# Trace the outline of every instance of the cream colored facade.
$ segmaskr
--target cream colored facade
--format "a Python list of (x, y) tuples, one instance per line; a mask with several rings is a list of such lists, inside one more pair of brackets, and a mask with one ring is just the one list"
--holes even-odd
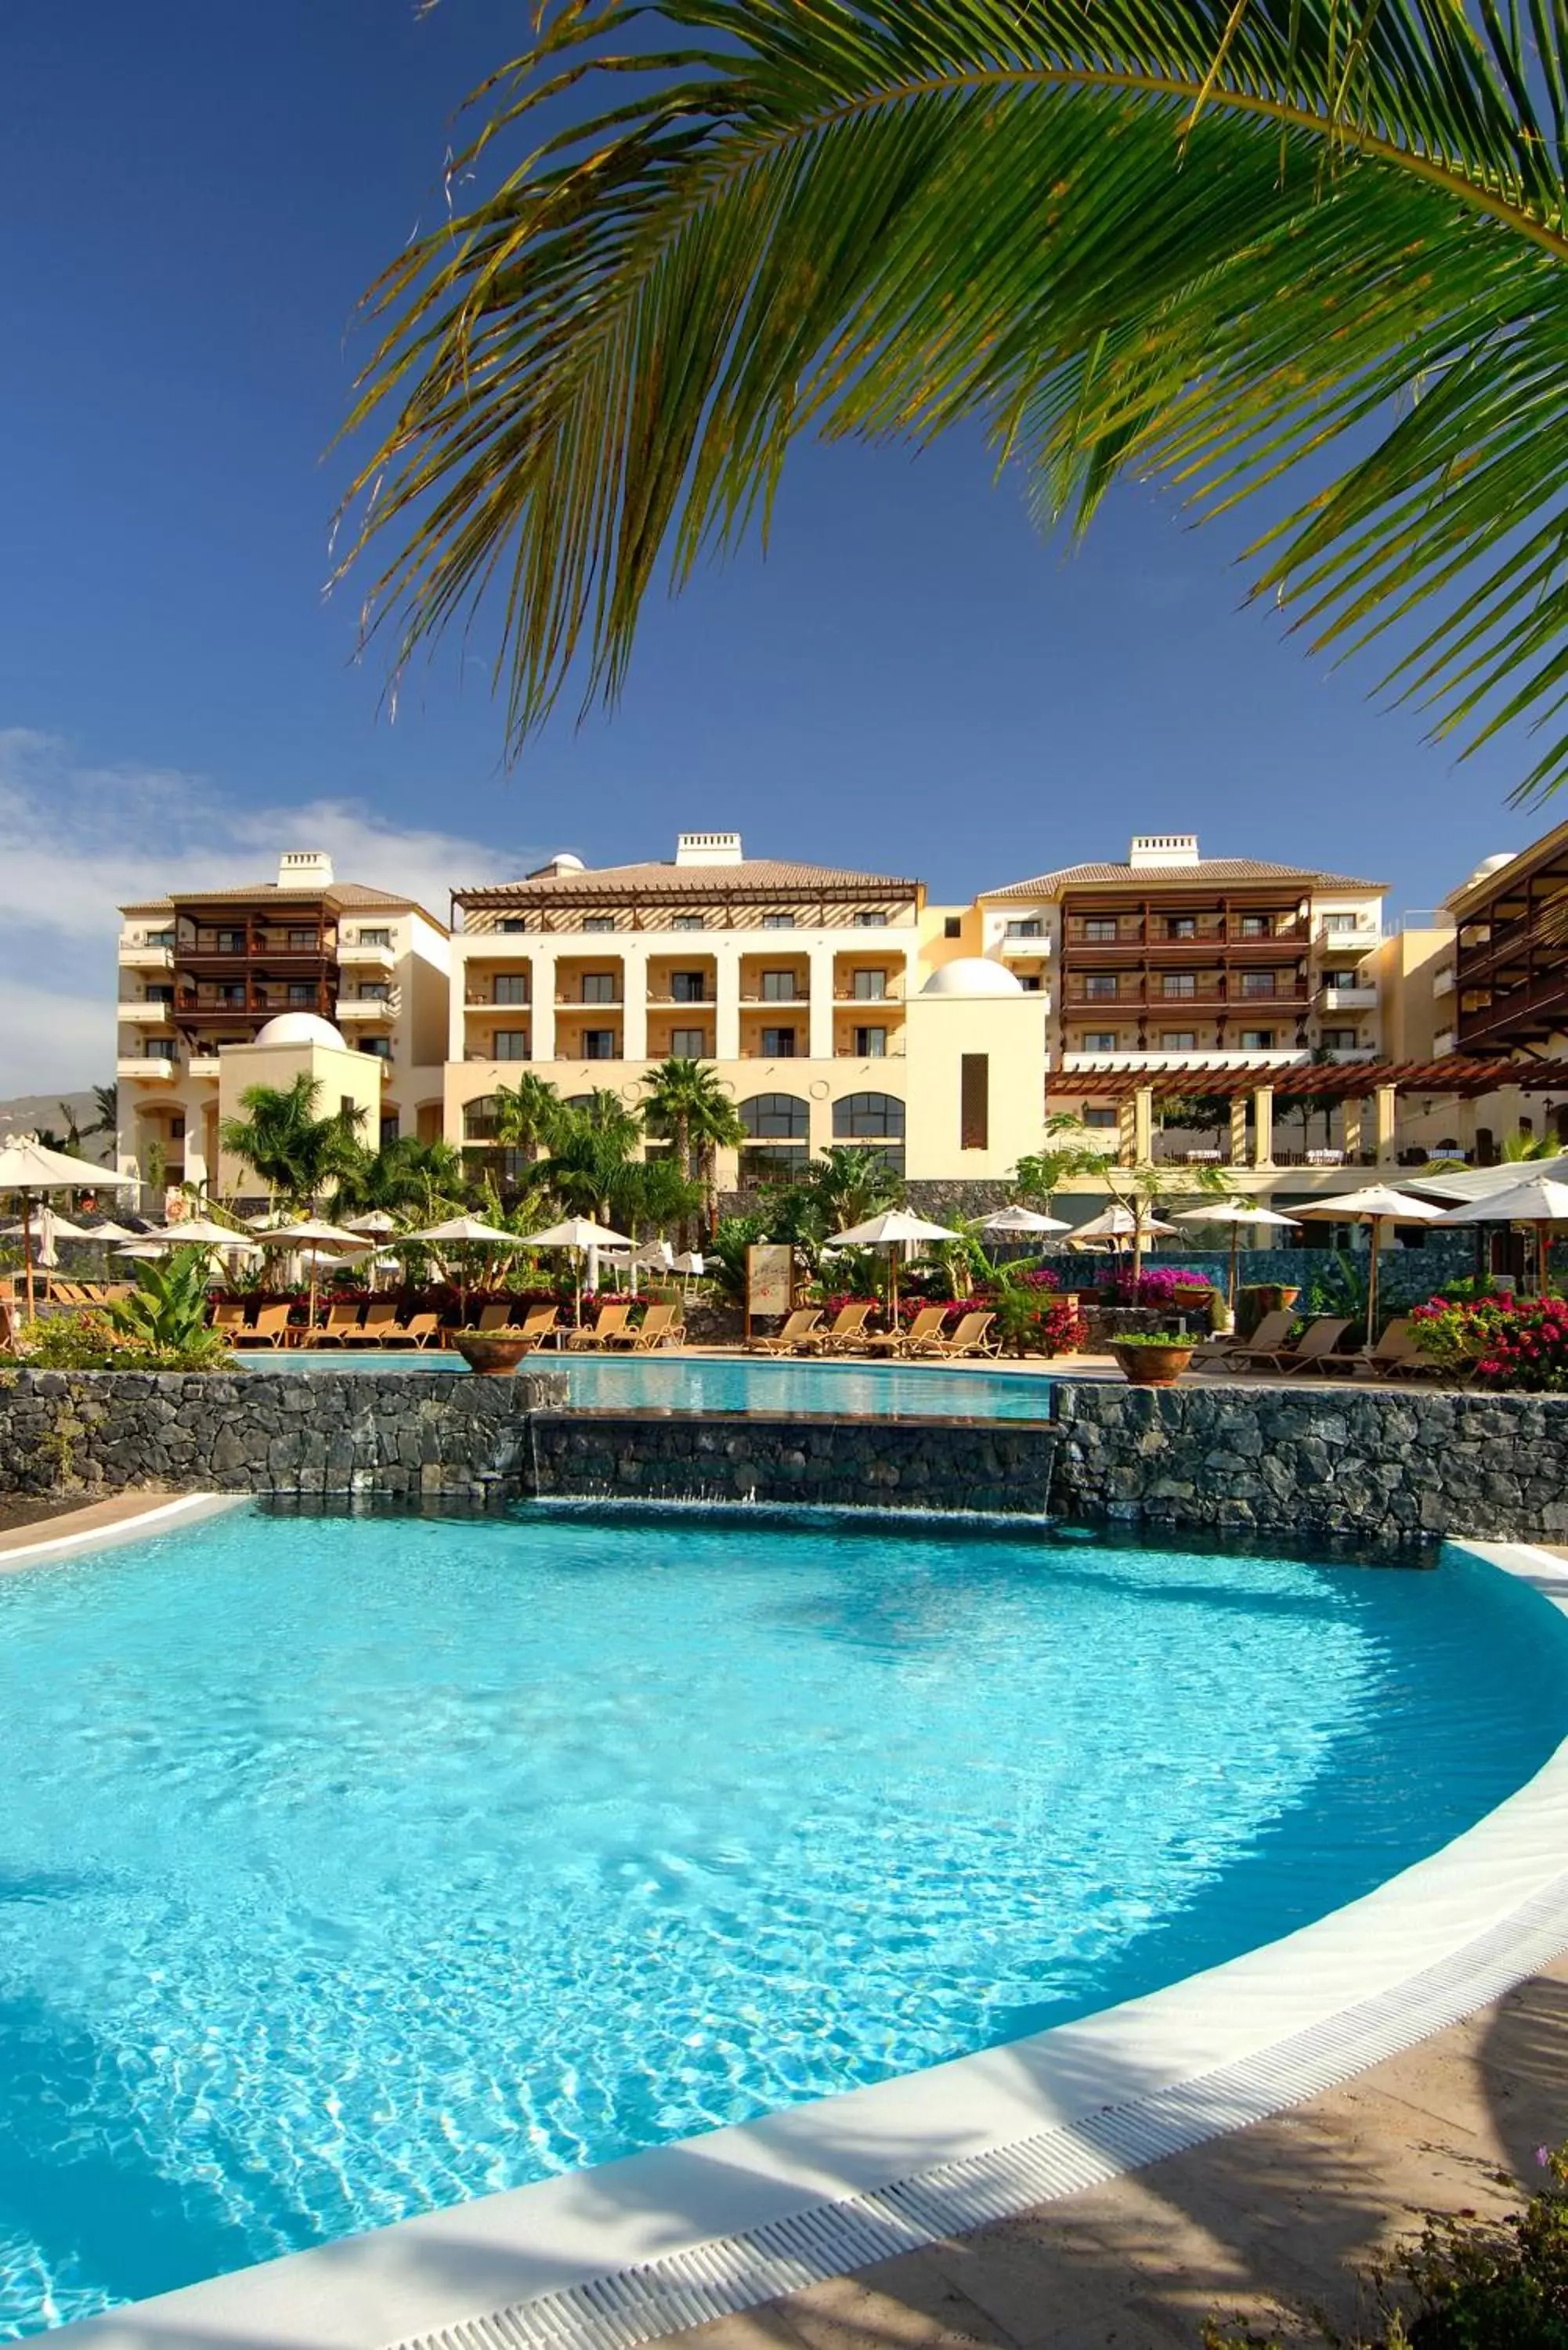
[[(281, 859), (277, 879), (123, 907), (119, 946), (117, 1076), (120, 1115), (119, 1170), (146, 1172), (161, 1159), (167, 1180), (236, 1188), (244, 1170), (219, 1157), (221, 1121), (243, 1115), (239, 1095), (253, 1083), (286, 1085), (304, 1069), (320, 1083), (323, 1111), (350, 1096), (364, 1114), (358, 1131), (372, 1145), (397, 1133), (439, 1139), (442, 1126), (449, 986), (446, 926), (406, 897), (335, 879), (329, 858), (301, 850)], [(256, 1040), (271, 1021), (291, 1013), (309, 1015), (338, 1033), (341, 1047), (260, 1047)]]

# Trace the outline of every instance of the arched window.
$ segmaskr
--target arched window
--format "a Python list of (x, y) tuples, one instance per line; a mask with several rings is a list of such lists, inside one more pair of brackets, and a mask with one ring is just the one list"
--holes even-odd
[(901, 1099), (880, 1093), (867, 1092), (851, 1095), (835, 1103), (833, 1112), (833, 1130), (836, 1140), (902, 1140), (905, 1134), (905, 1105)]
[(463, 1107), (463, 1139), (469, 1142), (489, 1141), (495, 1139), (496, 1099), (494, 1094), (472, 1098)]
[(805, 1141), (809, 1131), (809, 1106), (805, 1098), (784, 1093), (767, 1093), (744, 1099), (737, 1105), (737, 1115), (747, 1135), (753, 1139), (766, 1141)]

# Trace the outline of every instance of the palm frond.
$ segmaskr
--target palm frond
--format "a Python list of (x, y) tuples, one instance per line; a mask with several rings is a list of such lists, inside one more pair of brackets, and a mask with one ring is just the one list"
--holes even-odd
[(367, 625), (394, 629), (400, 659), (494, 592), (512, 747), (546, 715), (576, 670), (587, 702), (620, 691), (647, 590), (765, 523), (788, 447), (801, 432), (923, 439), (981, 417), (1044, 521), (1086, 527), (1111, 481), (1130, 469), (1172, 484), (1205, 511), (1220, 510), (1311, 463), (1332, 476), (1257, 546), (1257, 589), (1278, 598), (1313, 644), (1354, 650), (1400, 625), (1390, 682), (1473, 745), (1521, 719), (1546, 733), (1522, 791), (1551, 788), (1568, 767), (1567, 484), (1568, 23), (1564, 0), (1528, 0), (1526, 15), (1422, 0), (669, 0), (648, 40), (639, 0), (571, 1), (545, 19), (533, 53), (492, 79), (466, 171), (515, 139), (527, 150), (495, 188), (401, 257), (371, 297), (381, 335), (353, 420), (380, 442), (355, 484), (360, 553), (390, 546), (367, 598)]

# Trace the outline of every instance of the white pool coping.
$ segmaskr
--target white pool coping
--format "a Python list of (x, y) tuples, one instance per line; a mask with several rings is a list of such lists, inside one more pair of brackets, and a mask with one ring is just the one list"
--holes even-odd
[[(47, 2338), (69, 2350), (525, 2350), (531, 2345), (618, 2350), (734, 2312), (951, 2233), (1012, 2215), (1290, 2107), (1488, 2003), (1568, 1946), (1568, 1739), (1524, 1787), (1448, 1846), (1353, 1903), (1280, 1940), (1151, 1994), (989, 2051), (597, 2167), (441, 2210), (65, 2326)], [(1568, 1612), (1568, 1563), (1524, 1544), (1459, 1544)]]
[(145, 1539), (159, 1533), (182, 1531), (194, 1522), (243, 1506), (251, 1496), (204, 1492), (171, 1497), (162, 1494), (150, 1501), (145, 1508), (121, 1519), (71, 1528), (54, 1535), (41, 1535), (34, 1540), (5, 1544), (0, 1550), (0, 1573), (6, 1573), (84, 1550), (95, 1551)]

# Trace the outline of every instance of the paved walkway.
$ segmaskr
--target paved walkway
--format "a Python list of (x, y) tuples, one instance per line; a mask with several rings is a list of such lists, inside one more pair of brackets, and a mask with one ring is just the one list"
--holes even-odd
[(1322, 2344), (1310, 2315), (1320, 2309), (1341, 2329), (1372, 2314), (1353, 2273), (1416, 2228), (1425, 2210), (1505, 2211), (1518, 2199), (1498, 2178), (1537, 2178), (1536, 2147), (1568, 2137), (1568, 1958), (1475, 2016), (1282, 2116), (988, 2230), (882, 2263), (753, 2312), (668, 2338), (684, 2350), (1196, 2350), (1204, 2319), (1217, 2314), (1289, 2344)]

